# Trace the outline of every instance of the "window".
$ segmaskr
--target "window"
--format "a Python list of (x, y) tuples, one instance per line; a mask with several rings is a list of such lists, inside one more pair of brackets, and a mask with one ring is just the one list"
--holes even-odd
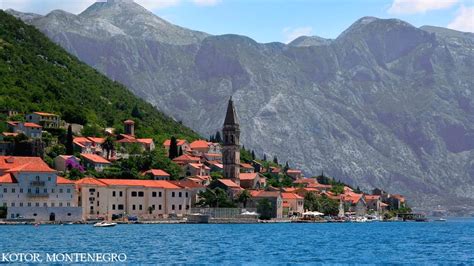
[(15, 188), (12, 188), (12, 193), (15, 193)]
[[(67, 192), (67, 193), (71, 193), (71, 191), (68, 187)], [(98, 194), (98, 196), (99, 196), (99, 195)]]
[(158, 194), (159, 197), (162, 197), (162, 193), (161, 190)]
[(186, 192), (185, 195), (186, 198), (188, 198), (188, 192)]
[(63, 189), (61, 189), (63, 188), (59, 189), (59, 193), (63, 193)]
[(158, 209), (161, 210), (162, 210), (162, 205), (160, 205), (162, 204), (158, 205)]
[(4, 193), (7, 193), (7, 188), (4, 188)]
[(152, 192), (152, 197), (156, 197), (157, 195), (157, 193), (156, 192)]
[(11, 207), (15, 207), (15, 203), (13, 201), (11, 204)]
[(20, 188), (20, 193), (23, 193), (23, 188)]
[(112, 191), (112, 197), (116, 197), (116, 191)]
[(172, 197), (175, 197), (175, 192), (172, 192)]
[(145, 192), (142, 191), (138, 192), (138, 197), (144, 197), (144, 193)]
[(44, 205), (42, 206), (47, 207), (47, 203), (46, 202), (42, 204)]
[(143, 209), (141, 203), (139, 206), (139, 210), (142, 210)]
[(71, 216), (71, 213), (67, 213), (67, 216)]
[(91, 194), (95, 192), (95, 189), (94, 188), (90, 188), (89, 191)]
[(136, 210), (136, 205), (132, 205), (132, 210)]
[(55, 188), (51, 189), (51, 193), (55, 193), (55, 189), (53, 189)]
[(43, 191), (45, 192), (43, 193), (48, 193), (48, 191), (46, 187)]
[(63, 207), (63, 203), (61, 201), (59, 204), (59, 207)]
[(23, 207), (23, 203), (21, 202), (19, 203), (20, 207)]
[(137, 197), (137, 192), (136, 191), (132, 191), (131, 193), (131, 197)]
[(38, 207), (40, 206), (38, 201), (37, 203), (36, 201), (35, 206)]
[(35, 214), (34, 212), (33, 216), (37, 216), (36, 212)]
[(119, 191), (119, 197), (123, 197), (123, 195), (122, 191)]
[(114, 203), (112, 206), (112, 210), (115, 210), (116, 209), (116, 205)]
[(67, 207), (70, 207), (70, 202), (67, 202)]
[(31, 188), (28, 188), (28, 193), (31, 193)]
[(181, 199), (182, 196), (182, 192), (179, 192), (178, 194)]
[(49, 175), (48, 180), (49, 181), (51, 181), (51, 177)]
[(182, 211), (182, 205), (181, 204), (178, 206), (180, 211), (181, 209)]
[(155, 210), (155, 205), (150, 206), (152, 207), (152, 210)]
[(172, 210), (175, 210), (175, 205), (173, 203), (172, 207)]
[(31, 207), (31, 202), (28, 202), (27, 205), (29, 207)]
[[(98, 190), (97, 195), (98, 198), (100, 195)], [(69, 194), (69, 189), (68, 192)]]
[(124, 208), (125, 207), (121, 204), (120, 203), (117, 207), (118, 210), (123, 210)]
[(189, 207), (191, 206), (187, 205), (186, 206), (186, 210), (189, 210)]
[(51, 207), (55, 207), (55, 203), (51, 203)]
[(97, 206), (100, 206), (100, 202), (98, 200), (97, 202)]

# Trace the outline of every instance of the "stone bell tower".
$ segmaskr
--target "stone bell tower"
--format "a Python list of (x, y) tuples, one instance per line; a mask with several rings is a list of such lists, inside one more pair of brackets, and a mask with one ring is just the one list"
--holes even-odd
[(223, 158), (224, 178), (228, 178), (235, 182), (236, 184), (240, 185), (240, 129), (234, 105), (231, 97), (229, 100), (225, 119), (223, 127), (223, 149), (222, 147)]

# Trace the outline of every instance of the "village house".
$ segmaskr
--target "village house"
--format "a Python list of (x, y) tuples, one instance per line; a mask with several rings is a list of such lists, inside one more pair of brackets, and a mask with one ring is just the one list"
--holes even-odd
[(187, 164), (194, 163), (200, 163), (202, 158), (193, 156), (187, 154), (183, 154), (183, 155), (177, 157), (172, 160), (173, 161), (179, 165), (183, 167), (187, 165)]
[(80, 164), (80, 159), (72, 155), (59, 155), (53, 159), (54, 163), (54, 169), (61, 172), (66, 172), (67, 168), (66, 162), (69, 160), (73, 161), (78, 164)]
[(261, 176), (257, 173), (240, 173), (239, 177), (240, 179), (240, 186), (245, 189), (259, 189), (264, 187), (266, 185), (265, 184), (261, 182)]
[(381, 197), (380, 195), (364, 195), (365, 201), (367, 205), (367, 210), (370, 211), (375, 212), (379, 214), (383, 213), (387, 205), (382, 202)]
[(292, 169), (288, 169), (286, 173), (289, 176), (294, 180), (302, 179), (303, 178), (302, 171), (300, 170)]
[[(5, 140), (5, 136), (6, 138), (8, 136), (8, 132), (3, 132), (2, 136), (1, 134), (0, 137), (0, 156), (3, 155), (10, 155), (14, 148), (14, 143), (10, 141)], [(15, 133), (9, 133), (12, 134), (17, 134)], [(4, 134), (7, 133), (7, 135)]]
[(154, 219), (166, 217), (171, 214), (182, 215), (188, 213), (191, 206), (191, 202), (190, 191), (184, 188), (174, 184), (169, 181), (159, 180), (115, 179), (99, 179), (87, 177), (75, 182), (79, 193), (79, 206), (82, 207), (84, 220), (90, 219), (105, 218), (109, 219), (131, 215), (146, 219)]
[(102, 172), (105, 168), (111, 164), (111, 162), (100, 156), (95, 154), (81, 154), (81, 160), (82, 164), (86, 169), (90, 169), (91, 168), (98, 172)]
[(289, 192), (282, 192), (281, 195), (282, 199), (283, 215), (290, 216), (301, 216), (301, 215), (304, 211), (304, 197), (301, 196), (295, 193)]
[(205, 140), (197, 140), (190, 143), (190, 147), (193, 154), (196, 155), (201, 155), (209, 152), (209, 142)]
[(170, 173), (169, 175), (166, 171), (159, 169), (151, 169), (144, 172), (143, 175), (149, 176), (151, 178), (149, 179), (158, 180), (170, 180)]
[(342, 201), (346, 210), (348, 210), (348, 212), (357, 216), (364, 216), (367, 212), (367, 206), (364, 198), (362, 194), (355, 193), (349, 190), (347, 190), (342, 194), (339, 196)]
[[(117, 139), (116, 143), (120, 144), (124, 150), (127, 150), (127, 146), (131, 145), (136, 144), (140, 145), (142, 151), (152, 151), (155, 149), (155, 145), (153, 139), (149, 138), (136, 138), (135, 135), (135, 122), (132, 120), (125, 120), (123, 124), (124, 124), (124, 134), (117, 135)], [(125, 153), (127, 152), (123, 152), (121, 153)]]
[[(187, 152), (189, 152), (191, 151), (190, 144), (186, 141), (188, 140), (179, 139), (178, 138), (177, 143), (178, 150), (180, 150), (180, 148), (183, 153)], [(169, 139), (164, 141), (163, 146), (167, 153), (168, 155), (169, 151), (170, 145), (171, 144), (171, 140)]]
[(203, 186), (208, 186), (210, 184), (211, 178), (210, 176), (189, 176), (187, 177), (186, 177), (182, 180), (188, 180), (197, 184), (199, 184)]
[(210, 168), (204, 164), (200, 163), (189, 163), (184, 166), (183, 167), (183, 171), (185, 174), (185, 176), (209, 176), (210, 174)]
[(254, 172), (254, 167), (251, 165), (247, 163), (241, 163), (240, 165), (240, 169), (241, 173), (254, 173), (255, 171)]
[(74, 137), (73, 140), (73, 146), (75, 151), (77, 151), (82, 154), (91, 154), (102, 155), (103, 153), (102, 146), (100, 146), (104, 143), (105, 139), (104, 138), (94, 137)]
[(189, 195), (191, 207), (196, 205), (196, 203), (200, 200), (199, 195), (199, 193), (205, 191), (207, 187), (203, 185), (195, 182), (191, 180), (183, 179), (184, 180), (174, 181), (169, 181), (172, 183), (182, 188), (186, 189), (189, 193)]
[(82, 209), (77, 206), (77, 196), (75, 190), (74, 182), (57, 175), (56, 171), (50, 168), (41, 158), (37, 157), (0, 156), (0, 205), (7, 208), (7, 218), (12, 219), (18, 218), (31, 219), (37, 221), (77, 221), (81, 219), (82, 213)]
[(29, 122), (8, 121), (7, 124), (10, 131), (10, 132), (15, 133), (22, 133), (28, 137), (34, 139), (38, 139), (42, 137), (42, 126), (39, 125), (35, 123)]
[(283, 217), (283, 202), (280, 191), (272, 191), (256, 190), (252, 190), (251, 192), (250, 190), (251, 197), (247, 205), (248, 208), (258, 208), (258, 205), (261, 200), (266, 199), (270, 202), (271, 206), (271, 218), (275, 218), (280, 219)]
[(59, 128), (61, 125), (60, 117), (58, 115), (50, 113), (42, 112), (33, 112), (35, 113), (28, 114), (25, 116), (27, 122), (31, 122), (37, 124), (38, 124), (45, 128)]
[(222, 154), (218, 153), (206, 153), (203, 155), (205, 160), (208, 161), (213, 161), (217, 162), (222, 163)]

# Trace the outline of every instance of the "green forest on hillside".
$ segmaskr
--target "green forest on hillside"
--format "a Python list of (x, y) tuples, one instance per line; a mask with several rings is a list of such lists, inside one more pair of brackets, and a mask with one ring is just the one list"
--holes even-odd
[[(94, 69), (81, 62), (77, 59), (52, 42), (37, 29), (0, 10), (0, 109), (12, 109), (24, 113), (35, 111), (53, 112), (61, 115), (62, 119), (68, 122), (105, 127), (114, 127), (122, 130), (122, 120), (131, 119), (136, 120), (136, 134), (140, 137), (153, 137), (160, 143), (171, 136), (192, 140), (200, 137), (196, 133), (158, 111), (150, 104), (135, 96), (122, 85), (107, 78)], [(4, 115), (0, 120), (6, 120)], [(5, 123), (1, 122), (3, 128)]]

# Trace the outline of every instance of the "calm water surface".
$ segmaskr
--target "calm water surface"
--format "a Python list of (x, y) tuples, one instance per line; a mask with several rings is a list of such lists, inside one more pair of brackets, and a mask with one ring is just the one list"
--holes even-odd
[(181, 224), (143, 225), (121, 225), (111, 228), (94, 228), (90, 225), (41, 226), (37, 228), (33, 226), (0, 226), (0, 252), (29, 252), (52, 253), (87, 252), (122, 252), (128, 255), (128, 263), (170, 263), (191, 264), (202, 263), (220, 264), (224, 263), (231, 264), (334, 263), (454, 263), (474, 264), (474, 219), (450, 219), (445, 223), (430, 222), (426, 223), (362, 223), (332, 224), (281, 224), (185, 225)]

